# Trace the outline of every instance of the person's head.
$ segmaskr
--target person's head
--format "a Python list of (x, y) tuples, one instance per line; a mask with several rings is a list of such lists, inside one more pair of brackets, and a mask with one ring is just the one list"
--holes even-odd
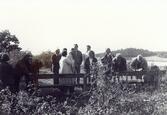
[(57, 54), (60, 54), (60, 49), (58, 49), (54, 52)]
[(6, 62), (10, 60), (10, 59), (8, 54), (5, 53), (1, 55), (1, 60), (0, 58), (1, 62)]
[(95, 58), (95, 54), (94, 51), (90, 51), (89, 54), (89, 58)]
[(121, 53), (117, 53), (115, 57), (118, 61), (121, 61), (122, 57), (122, 54)]
[(62, 52), (62, 56), (65, 57), (67, 56), (67, 49), (65, 47)]
[(117, 53), (115, 57), (118, 58), (122, 57), (122, 54), (121, 53)]
[(67, 51), (67, 48), (63, 48), (63, 51)]
[(110, 54), (111, 52), (110, 48), (107, 48), (106, 50), (106, 54)]
[(74, 48), (71, 48), (71, 53), (72, 53), (76, 50)]
[(87, 51), (90, 51), (91, 50), (91, 46), (89, 45), (87, 45)]
[(78, 44), (74, 44), (74, 49), (77, 50), (78, 50)]
[(31, 53), (28, 52), (28, 54), (27, 52), (23, 58), (23, 61), (28, 64), (32, 64), (32, 57), (33, 57)]
[(143, 56), (142, 55), (138, 55), (137, 58), (137, 59), (139, 62), (143, 60)]

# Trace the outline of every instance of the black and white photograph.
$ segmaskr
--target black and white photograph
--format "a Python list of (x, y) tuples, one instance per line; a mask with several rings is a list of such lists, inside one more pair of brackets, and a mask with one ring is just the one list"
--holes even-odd
[(167, 25), (167, 0), (0, 0), (0, 115), (167, 115)]

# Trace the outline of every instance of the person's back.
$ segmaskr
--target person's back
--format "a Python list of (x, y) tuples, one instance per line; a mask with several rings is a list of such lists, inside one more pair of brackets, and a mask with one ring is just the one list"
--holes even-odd
[(119, 57), (115, 57), (113, 60), (113, 68), (114, 72), (122, 72), (127, 71), (127, 67), (126, 60), (124, 57), (120, 56)]
[(114, 56), (112, 54), (111, 50), (108, 48), (107, 48), (105, 53), (107, 53), (105, 55), (101, 60), (102, 63), (105, 71), (104, 73), (107, 75), (111, 73), (112, 71), (111, 72), (113, 64), (112, 60), (113, 62), (113, 58)]
[(62, 73), (65, 74), (73, 74), (74, 72), (74, 61), (72, 55), (73, 54), (69, 54), (63, 61)]
[(14, 69), (15, 73), (15, 90), (18, 91), (19, 91), (19, 84), (21, 80), (21, 79), (24, 75), (26, 82), (26, 86), (28, 87), (29, 82), (33, 82), (33, 81), (30, 76), (30, 73), (32, 73), (32, 55), (30, 54), (26, 54), (22, 59), (17, 62)]
[(136, 71), (136, 70), (143, 71), (147, 71), (148, 69), (148, 65), (146, 60), (140, 55), (138, 56), (134, 59), (132, 60), (131, 64), (131, 68)]

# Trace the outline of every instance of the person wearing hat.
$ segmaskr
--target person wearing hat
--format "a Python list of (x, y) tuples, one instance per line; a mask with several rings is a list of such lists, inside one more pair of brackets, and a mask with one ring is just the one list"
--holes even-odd
[(114, 59), (113, 57), (113, 71), (116, 72), (122, 72), (127, 71), (127, 67), (126, 60), (120, 53), (117, 53), (115, 57)]
[(14, 92), (13, 91), (14, 85), (13, 87), (14, 83), (14, 71), (12, 65), (11, 66), (8, 62), (10, 59), (8, 55), (8, 54), (5, 53), (1, 55), (0, 71), (0, 74), (3, 88), (9, 87), (10, 91)]

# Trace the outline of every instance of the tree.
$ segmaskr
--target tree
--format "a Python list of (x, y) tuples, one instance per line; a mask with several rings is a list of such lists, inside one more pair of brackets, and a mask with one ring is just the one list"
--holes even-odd
[(19, 43), (20, 43), (18, 39), (15, 35), (11, 35), (9, 31), (7, 30), (0, 32), (0, 52), (5, 52), (10, 53), (12, 51), (16, 50), (20, 51), (22, 49), (19, 47)]

